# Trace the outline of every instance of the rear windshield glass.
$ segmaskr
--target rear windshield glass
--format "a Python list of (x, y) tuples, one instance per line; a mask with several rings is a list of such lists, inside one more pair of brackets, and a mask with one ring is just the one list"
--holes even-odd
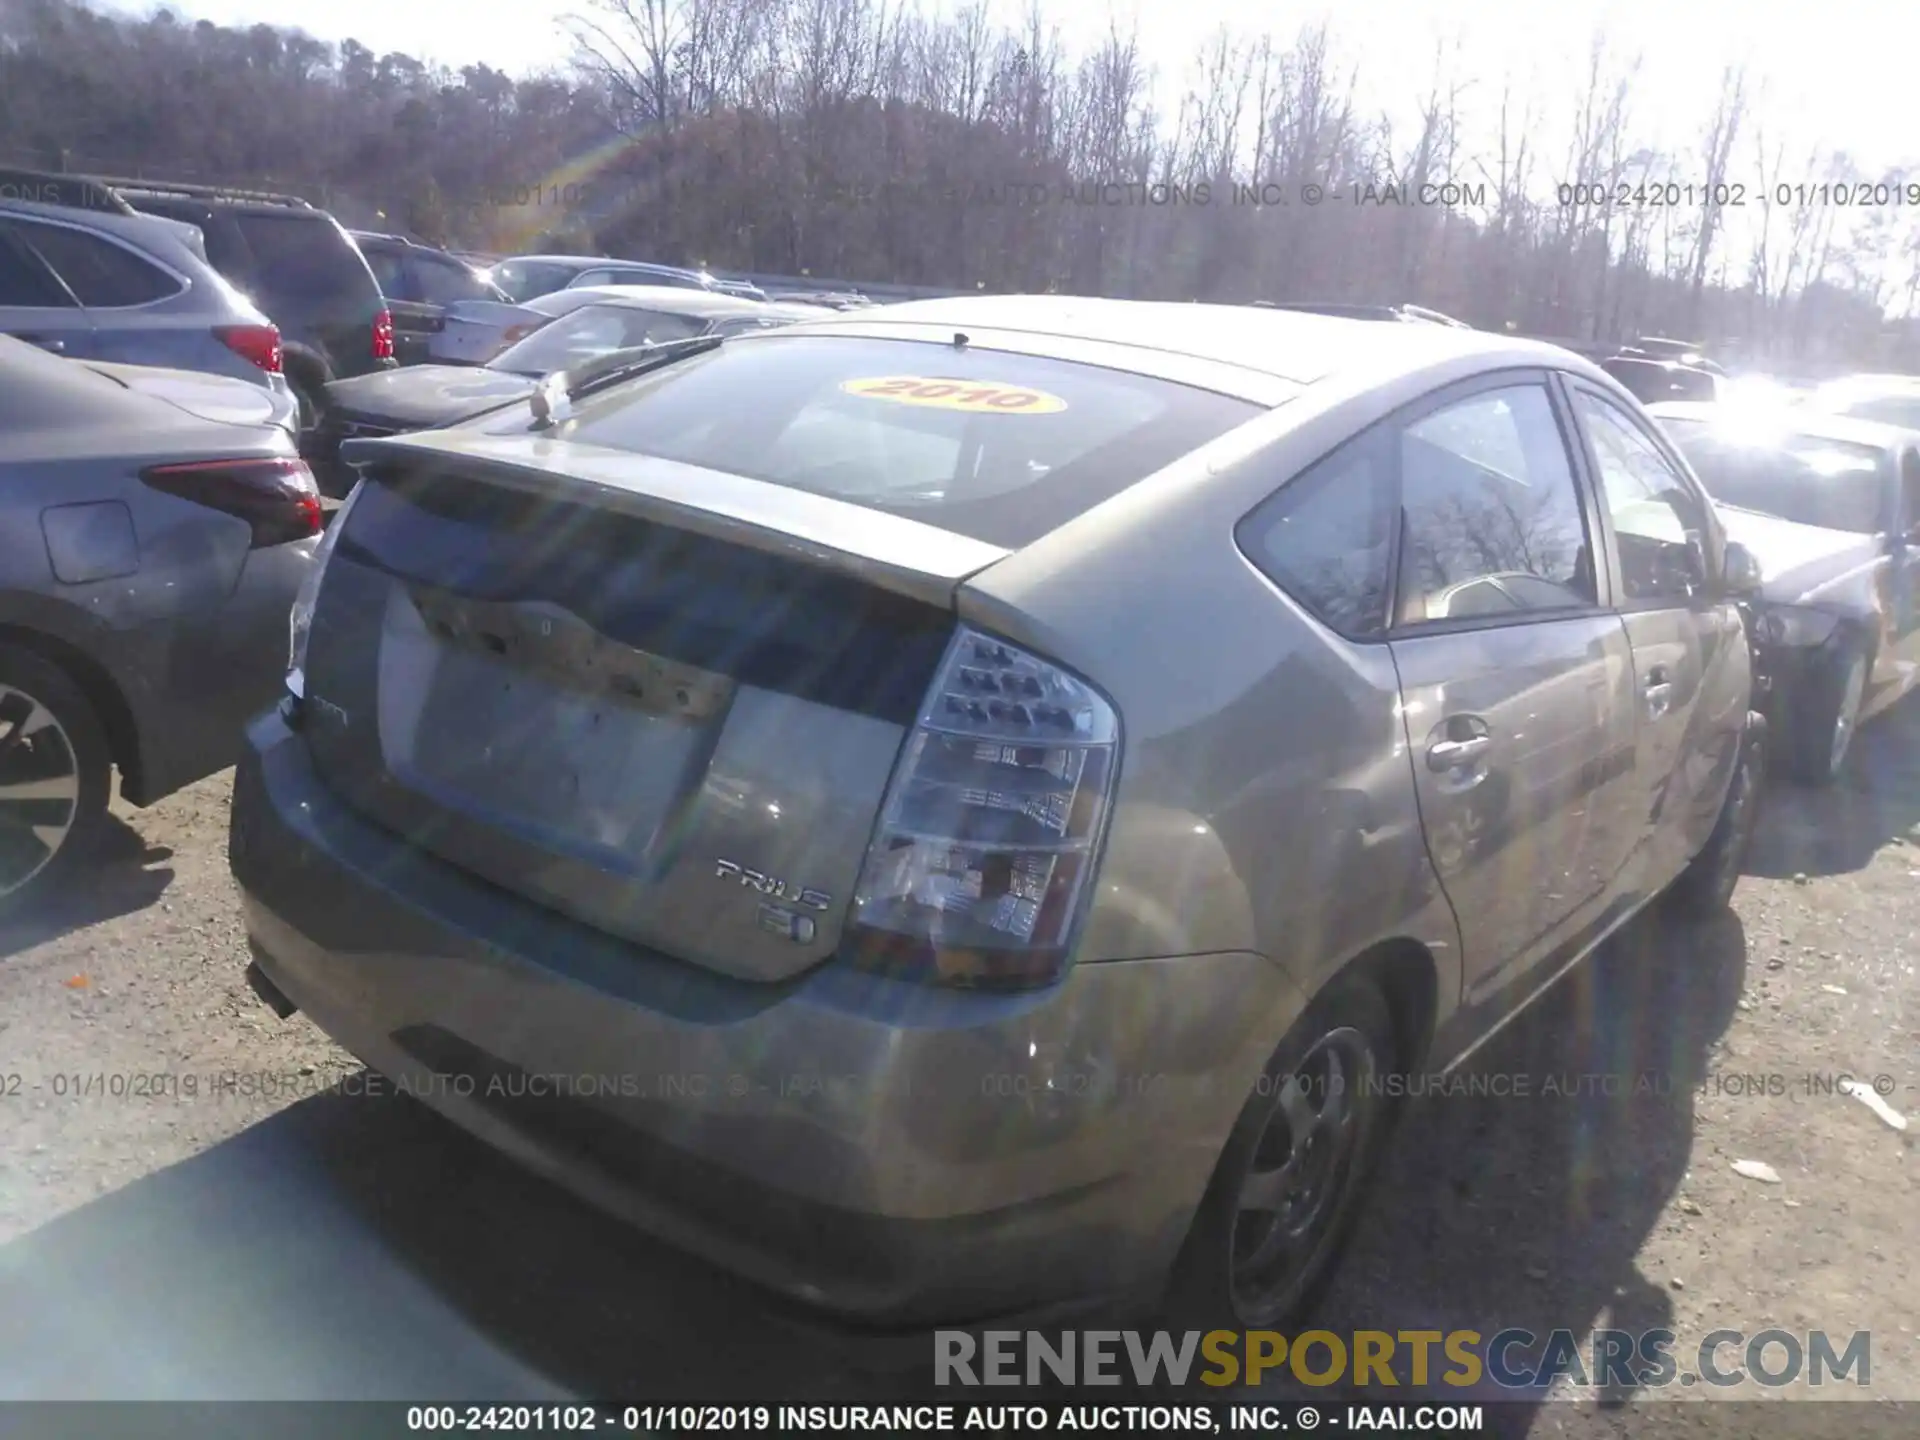
[(1604, 362), (1603, 368), (1645, 404), (1667, 401), (1694, 402), (1712, 402), (1716, 390), (1714, 377), (1704, 371), (1650, 361), (1617, 359)]
[(505, 261), (494, 267), (489, 276), (512, 300), (523, 302), (565, 287), (579, 271), (579, 267), (538, 261)]
[(749, 476), (919, 519), (988, 543), (1014, 548), (1027, 544), (1184, 454), (1262, 412), (1249, 402), (1138, 374), (1027, 355), (909, 341), (778, 334), (741, 339), (584, 402), (564, 433), (574, 440)]
[(488, 362), (491, 368), (535, 376), (570, 367), (616, 350), (687, 338), (702, 333), (706, 322), (695, 318), (633, 307), (602, 304), (588, 307), (552, 322)]
[(285, 215), (237, 213), (234, 220), (251, 253), (260, 284), (268, 293), (297, 295), (313, 302), (365, 301), (369, 310), (377, 308), (378, 288), (356, 246), (331, 220), (321, 215), (292, 211)]
[(1883, 507), (1886, 491), (1883, 453), (1871, 447), (1801, 435), (1757, 444), (1733, 432), (1696, 421), (1662, 421), (1710, 494), (1720, 502), (1810, 525), (1862, 534), (1878, 534), (1884, 522)]

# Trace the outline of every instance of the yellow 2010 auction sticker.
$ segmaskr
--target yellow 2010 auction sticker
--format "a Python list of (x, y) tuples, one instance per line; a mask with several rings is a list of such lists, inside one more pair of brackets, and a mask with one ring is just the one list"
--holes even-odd
[(1013, 415), (1055, 414), (1068, 408), (1065, 400), (1049, 393), (1024, 386), (963, 381), (914, 376), (886, 376), (843, 381), (839, 388), (850, 395), (908, 405), (977, 413)]

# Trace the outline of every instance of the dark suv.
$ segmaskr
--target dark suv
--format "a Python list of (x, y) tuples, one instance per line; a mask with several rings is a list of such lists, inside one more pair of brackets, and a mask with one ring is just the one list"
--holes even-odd
[(330, 214), (297, 197), (218, 187), (96, 177), (94, 183), (106, 186), (138, 211), (192, 224), (204, 234), (208, 262), (252, 299), (281, 330), (284, 372), (300, 403), (303, 434), (316, 425), (324, 407), (324, 385), (331, 380), (395, 366), (392, 318), (375, 276), (351, 237)]
[(511, 303), (503, 290), (489, 281), (480, 269), (450, 253), (398, 235), (355, 230), (350, 233), (373, 272), (392, 314), (396, 358), (402, 366), (428, 361), (431, 337), (443, 329), (447, 306), (469, 299)]

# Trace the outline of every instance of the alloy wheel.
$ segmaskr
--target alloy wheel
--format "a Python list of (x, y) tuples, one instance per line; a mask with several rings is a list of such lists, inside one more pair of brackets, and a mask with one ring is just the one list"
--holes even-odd
[(11, 894), (27, 884), (49, 865), (67, 841), (77, 816), (82, 781), (72, 741), (49, 709), (24, 691), (0, 683), (0, 895)]
[(1359, 1029), (1343, 1027), (1330, 1031), (1313, 1044), (1291, 1074), (1274, 1080), (1273, 1104), (1242, 1178), (1230, 1233), (1230, 1280), (1234, 1305), (1244, 1324), (1261, 1324), (1288, 1310), (1332, 1243), (1362, 1149), (1370, 1111), (1377, 1099), (1377, 1062), (1371, 1040)]

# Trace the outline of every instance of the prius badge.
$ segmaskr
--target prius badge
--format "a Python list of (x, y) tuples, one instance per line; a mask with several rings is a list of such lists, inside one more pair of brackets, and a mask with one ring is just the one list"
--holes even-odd
[(784, 937), (797, 944), (809, 944), (817, 937), (817, 919), (806, 911), (825, 912), (831, 908), (833, 898), (824, 891), (799, 886), (724, 858), (716, 859), (715, 879), (734, 881), (742, 887), (770, 898), (757, 906), (756, 923), (761, 930)]

